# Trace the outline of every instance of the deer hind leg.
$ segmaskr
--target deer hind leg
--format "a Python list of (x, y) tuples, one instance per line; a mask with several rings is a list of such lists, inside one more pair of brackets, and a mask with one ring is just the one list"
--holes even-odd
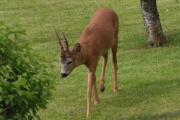
[(102, 93), (105, 89), (105, 84), (104, 86), (105, 82), (104, 78), (105, 74), (105, 71), (108, 59), (108, 52), (106, 52), (103, 56), (103, 65), (101, 74), (100, 83), (100, 90)]
[(118, 37), (115, 36), (114, 41), (115, 39), (115, 43), (113, 47), (112, 48), (113, 59), (114, 73), (114, 92), (117, 92), (118, 91), (117, 80), (117, 68), (118, 70), (117, 61), (117, 57), (116, 56), (118, 44)]

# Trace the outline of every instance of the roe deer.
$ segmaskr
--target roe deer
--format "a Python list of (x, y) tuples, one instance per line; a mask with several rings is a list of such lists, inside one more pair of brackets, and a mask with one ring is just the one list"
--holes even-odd
[(61, 49), (61, 74), (63, 78), (68, 76), (74, 68), (82, 64), (85, 64), (89, 72), (88, 77), (87, 99), (87, 117), (89, 117), (91, 101), (92, 86), (94, 89), (94, 104), (98, 104), (99, 100), (96, 87), (96, 78), (95, 74), (98, 63), (99, 60), (102, 55), (103, 57), (103, 64), (101, 76), (100, 81), (100, 89), (102, 93), (105, 89), (104, 80), (105, 70), (108, 58), (108, 51), (111, 47), (112, 51), (113, 58), (114, 74), (114, 92), (118, 92), (117, 79), (117, 60), (116, 56), (118, 44), (118, 36), (119, 26), (118, 17), (117, 15), (112, 9), (108, 8), (101, 8), (95, 12), (93, 17), (90, 22), (90, 23), (87, 28), (83, 31), (80, 37), (79, 43), (76, 44), (73, 49), (69, 49), (68, 46), (68, 42), (63, 31), (63, 35), (65, 40), (60, 39), (57, 32), (55, 30)]

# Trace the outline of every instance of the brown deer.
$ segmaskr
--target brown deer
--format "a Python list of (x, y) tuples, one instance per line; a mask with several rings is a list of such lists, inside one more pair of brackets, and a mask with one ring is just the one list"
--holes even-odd
[(100, 89), (102, 93), (105, 89), (104, 80), (105, 70), (108, 58), (108, 51), (111, 47), (112, 51), (113, 58), (114, 74), (114, 92), (118, 92), (117, 79), (117, 58), (116, 56), (118, 44), (118, 36), (119, 26), (118, 17), (117, 15), (112, 9), (108, 8), (102, 8), (98, 10), (95, 13), (88, 26), (82, 33), (80, 37), (79, 43), (76, 44), (73, 49), (69, 49), (68, 42), (63, 31), (63, 35), (65, 40), (60, 39), (57, 32), (55, 30), (61, 49), (61, 74), (63, 78), (68, 76), (74, 68), (82, 64), (85, 64), (89, 72), (88, 77), (87, 99), (87, 117), (89, 117), (91, 101), (92, 87), (94, 88), (94, 104), (98, 104), (99, 100), (96, 87), (96, 76), (95, 74), (98, 63), (99, 60), (102, 55), (103, 57), (103, 64), (101, 76), (100, 81)]

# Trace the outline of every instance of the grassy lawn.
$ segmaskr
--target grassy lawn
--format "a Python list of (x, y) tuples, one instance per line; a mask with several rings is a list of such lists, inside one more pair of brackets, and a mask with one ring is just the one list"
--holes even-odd
[[(55, 29), (59, 31), (59, 34), (64, 29), (71, 48), (77, 43), (81, 33), (88, 24), (93, 14), (98, 8), (105, 7), (109, 7), (116, 11), (119, 17), (119, 47), (117, 55), (118, 59), (118, 85), (119, 89), (118, 93), (113, 93), (113, 68), (111, 51), (109, 51), (109, 61), (107, 65), (106, 73), (105, 77), (106, 83), (105, 82), (106, 89), (102, 94), (99, 90), (98, 93), (100, 100), (99, 104), (93, 106), (93, 96), (92, 101), (90, 119), (99, 120), (172, 120), (176, 120), (180, 119), (180, 47), (180, 25), (179, 18), (180, 4), (175, 1), (177, 0), (158, 0), (157, 2), (164, 33), (171, 42), (164, 47), (156, 48), (149, 48), (147, 45), (147, 37), (142, 17), (140, 5), (140, 0), (116, 0), (112, 1), (106, 0), (94, 0), (90, 1), (80, 0), (30, 0), (26, 1), (22, 0), (0, 0), (0, 21), (2, 20), (7, 25), (12, 26), (15, 24), (19, 24), (28, 31), (25, 37), (33, 48), (35, 52), (42, 56), (45, 56), (49, 66), (54, 65), (54, 74), (56, 77), (56, 88), (53, 92), (53, 96), (54, 100), (49, 102), (47, 109), (38, 111), (38, 114), (42, 120), (52, 120), (73, 119), (77, 120), (82, 119), (86, 119), (86, 101), (87, 79), (88, 75), (85, 66), (81, 66), (75, 69), (67, 78), (63, 79), (61, 78), (59, 73), (61, 68), (59, 60), (60, 58), (60, 49), (54, 30)], [(102, 59), (100, 59), (96, 74), (97, 78), (97, 87), (99, 88), (99, 81), (102, 65)]]

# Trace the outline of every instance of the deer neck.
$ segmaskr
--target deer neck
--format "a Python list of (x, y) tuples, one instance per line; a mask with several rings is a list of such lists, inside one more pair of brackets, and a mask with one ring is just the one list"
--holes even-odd
[(86, 60), (85, 55), (83, 51), (79, 51), (81, 52), (78, 52), (75, 58), (75, 67), (79, 66), (79, 65), (87, 63), (86, 62)]

